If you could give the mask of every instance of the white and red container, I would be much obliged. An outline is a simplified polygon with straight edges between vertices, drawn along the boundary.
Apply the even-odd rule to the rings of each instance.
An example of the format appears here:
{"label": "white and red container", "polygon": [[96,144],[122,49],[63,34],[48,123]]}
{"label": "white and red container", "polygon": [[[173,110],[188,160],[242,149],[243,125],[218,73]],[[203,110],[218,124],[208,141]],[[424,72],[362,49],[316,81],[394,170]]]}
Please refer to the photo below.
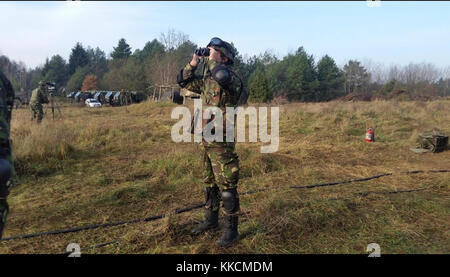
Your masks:
{"label": "white and red container", "polygon": [[372,128],[368,128],[366,132],[365,139],[366,142],[374,142],[374,130]]}

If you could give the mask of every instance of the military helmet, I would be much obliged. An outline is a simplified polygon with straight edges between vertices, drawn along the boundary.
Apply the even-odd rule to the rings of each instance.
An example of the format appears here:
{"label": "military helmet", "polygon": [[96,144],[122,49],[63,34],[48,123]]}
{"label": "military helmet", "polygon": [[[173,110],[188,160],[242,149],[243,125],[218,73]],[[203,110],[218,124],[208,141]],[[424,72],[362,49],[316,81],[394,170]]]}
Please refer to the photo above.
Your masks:
{"label": "military helmet", "polygon": [[43,86],[44,84],[44,82],[43,81],[39,81],[38,84],[39,86]]}
{"label": "military helmet", "polygon": [[225,57],[227,57],[229,61],[228,64],[232,64],[234,63],[235,53],[231,44],[225,41],[224,41],[217,37],[213,37],[207,47],[211,47],[222,53]]}

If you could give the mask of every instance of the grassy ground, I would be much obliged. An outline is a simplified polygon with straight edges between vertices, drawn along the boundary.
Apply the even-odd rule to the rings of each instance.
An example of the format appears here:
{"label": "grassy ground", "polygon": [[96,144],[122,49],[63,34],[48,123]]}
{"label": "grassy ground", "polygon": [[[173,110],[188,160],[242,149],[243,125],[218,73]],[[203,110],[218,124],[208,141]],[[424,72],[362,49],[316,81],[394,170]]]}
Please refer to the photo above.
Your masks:
{"label": "grassy ground", "polygon": [[[437,127],[450,134],[450,103],[447,99],[429,102],[394,102],[290,104],[280,107],[280,146],[277,153],[261,155],[258,143],[237,143],[241,164],[240,193],[266,186],[272,190],[241,196],[241,208],[244,213],[239,228],[242,237],[237,245],[228,249],[216,248],[214,243],[221,231],[194,237],[188,231],[204,216],[201,209],[175,215],[169,211],[203,202],[199,148],[193,144],[172,142],[169,131],[176,120],[170,120],[170,112],[176,105],[165,103],[145,103],[124,107],[93,109],[64,105],[62,120],[45,119],[40,126],[29,123],[29,112],[26,108],[14,110],[12,126],[18,180],[9,197],[11,210],[4,236],[10,236],[86,225],[142,218],[169,212],[168,216],[160,220],[51,236],[0,242],[0,253],[64,253],[69,243],[78,243],[83,248],[110,241],[118,243],[100,248],[86,249],[82,253],[366,253],[367,244],[374,242],[380,245],[382,253],[450,253],[450,173],[397,174],[364,182],[309,189],[288,189],[292,185],[303,185],[371,176],[382,173],[412,170],[450,169],[450,151],[433,154],[416,154],[410,151],[419,132]],[[376,143],[365,143],[364,134],[367,127],[375,128]],[[422,191],[392,194],[373,193],[363,197],[360,193],[404,190],[426,188]]]}

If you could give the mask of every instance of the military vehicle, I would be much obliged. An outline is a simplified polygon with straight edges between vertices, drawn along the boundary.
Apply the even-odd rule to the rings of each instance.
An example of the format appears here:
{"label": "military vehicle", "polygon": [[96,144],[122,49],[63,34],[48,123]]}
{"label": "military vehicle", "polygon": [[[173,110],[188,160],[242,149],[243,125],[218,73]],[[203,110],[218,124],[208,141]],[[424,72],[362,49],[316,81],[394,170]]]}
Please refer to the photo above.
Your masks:
{"label": "military vehicle", "polygon": [[119,91],[115,91],[117,92],[114,92],[113,96],[110,102],[110,105],[113,106],[120,106],[120,96],[121,92]]}
{"label": "military vehicle", "polygon": [[70,93],[66,95],[66,98],[70,99],[71,98],[72,100],[77,92],[70,92]]}
{"label": "military vehicle", "polygon": [[76,102],[80,102],[80,98],[82,93],[83,92],[79,91],[74,95],[74,99]]}
{"label": "military vehicle", "polygon": [[29,91],[24,91],[22,88],[20,92],[15,92],[15,96],[14,105],[17,109],[20,105],[28,105],[31,97],[31,92]]}
{"label": "military vehicle", "polygon": [[94,97],[92,96],[94,95],[90,92],[82,92],[80,96],[80,102],[83,102],[84,103],[86,99]]}
{"label": "military vehicle", "polygon": [[141,92],[138,92],[135,91],[131,92],[131,98],[133,103],[139,103],[147,99],[147,95],[145,93]]}
{"label": "military vehicle", "polygon": [[66,95],[66,98],[69,103],[73,103],[75,96],[77,92],[73,91],[75,92],[71,92]]}
{"label": "military vehicle", "polygon": [[104,102],[105,104],[105,96],[107,92],[105,91],[98,91],[94,94],[93,98],[99,102],[103,104]]}
{"label": "military vehicle", "polygon": [[109,104],[111,105],[113,98],[115,92],[111,91],[107,91],[104,97],[105,104]]}

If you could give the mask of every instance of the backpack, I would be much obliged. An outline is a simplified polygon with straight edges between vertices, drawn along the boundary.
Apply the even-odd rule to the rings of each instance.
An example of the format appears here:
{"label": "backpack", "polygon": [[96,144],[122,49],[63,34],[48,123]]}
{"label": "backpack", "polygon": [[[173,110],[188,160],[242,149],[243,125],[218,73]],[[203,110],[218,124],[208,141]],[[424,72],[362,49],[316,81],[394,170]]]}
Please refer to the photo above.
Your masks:
{"label": "backpack", "polygon": [[237,104],[238,107],[246,105],[249,97],[249,93],[242,80],[237,74],[232,71],[234,75],[235,76],[240,80],[241,84],[241,88],[240,93]]}

